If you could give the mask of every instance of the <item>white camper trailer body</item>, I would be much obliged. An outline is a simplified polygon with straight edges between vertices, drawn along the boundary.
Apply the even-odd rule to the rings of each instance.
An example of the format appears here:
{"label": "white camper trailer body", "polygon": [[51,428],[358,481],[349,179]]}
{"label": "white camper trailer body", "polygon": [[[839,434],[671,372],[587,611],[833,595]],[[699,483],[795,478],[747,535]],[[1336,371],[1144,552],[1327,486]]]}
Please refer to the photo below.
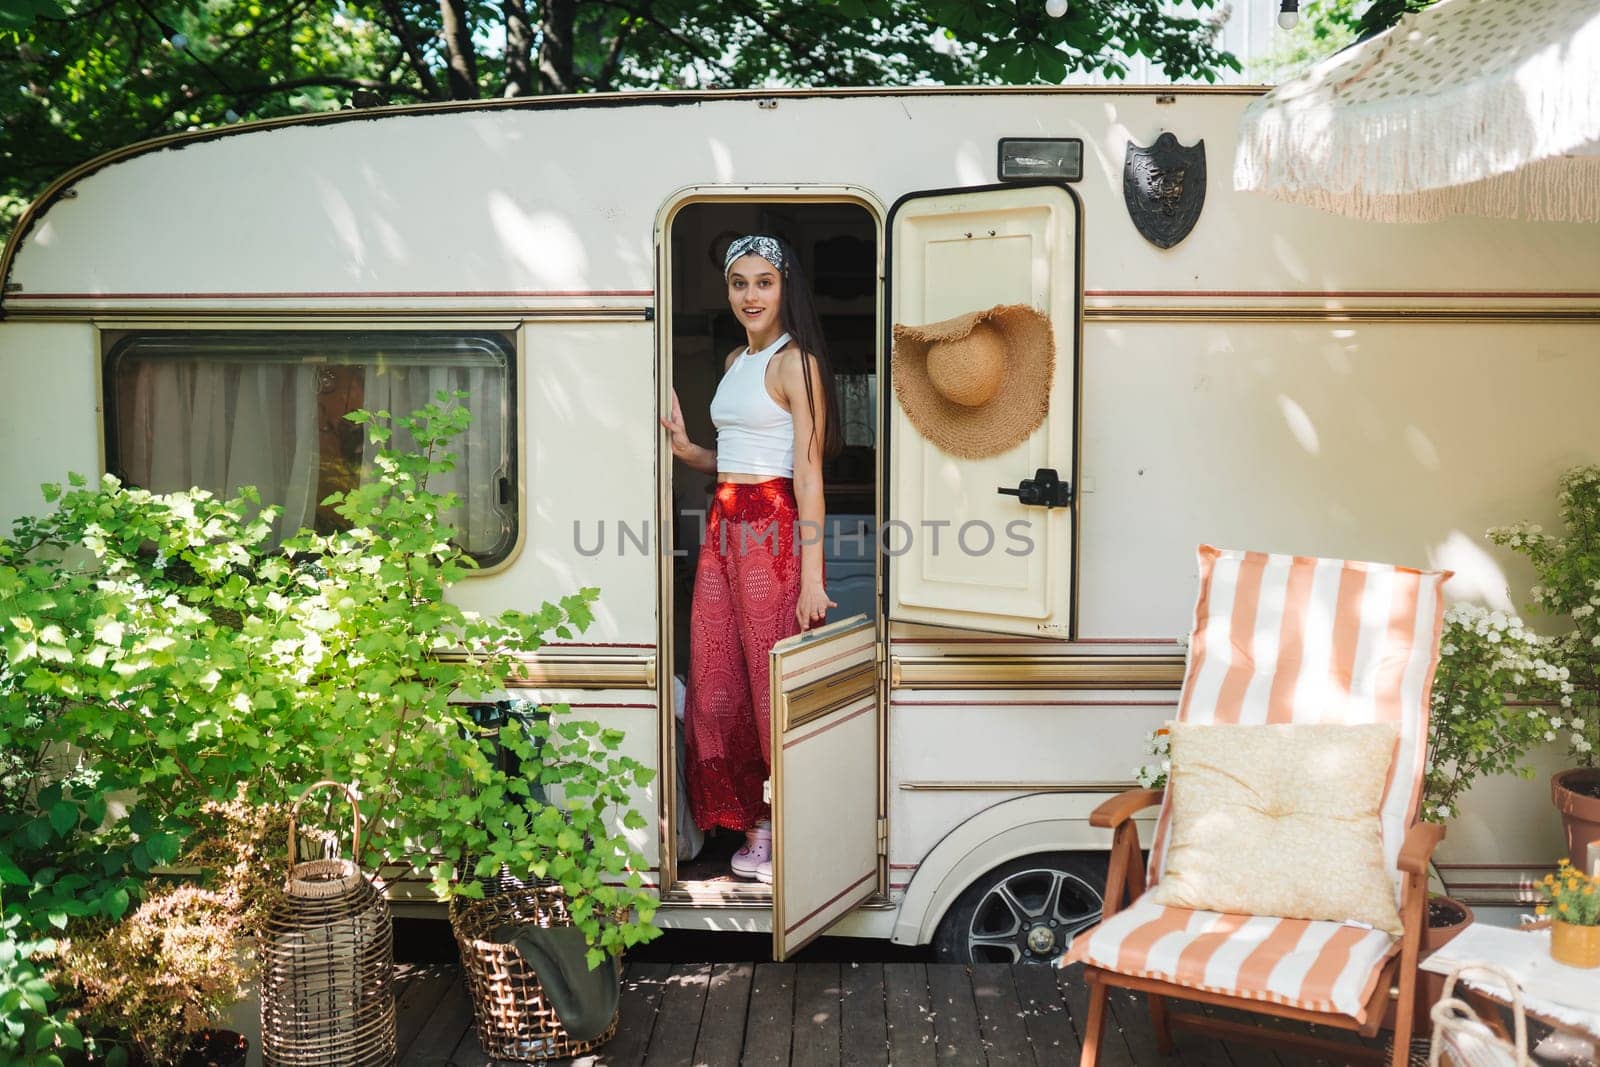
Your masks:
{"label": "white camper trailer body", "polygon": [[[1074,921],[1060,888],[1094,881],[1091,857],[1109,844],[1086,817],[1145,761],[1143,736],[1174,713],[1194,595],[1194,546],[1204,543],[1455,568],[1452,596],[1517,608],[1529,573],[1484,545],[1487,525],[1549,514],[1559,471],[1600,457],[1592,415],[1600,390],[1600,243],[1593,228],[1468,219],[1410,228],[1357,223],[1232,192],[1229,178],[1237,121],[1251,91],[1175,89],[648,94],[383,109],[209,131],[122,150],[68,175],[38,202],[7,250],[0,358],[6,388],[0,510],[6,519],[39,507],[38,484],[115,461],[113,354],[203,334],[271,345],[296,335],[393,331],[498,349],[504,521],[489,567],[457,587],[461,602],[486,611],[531,604],[586,585],[601,589],[596,625],[530,663],[528,694],[626,731],[628,752],[664,771],[637,799],[656,819],[636,838],[667,925],[774,931],[780,956],[824,930],[954,947],[1024,945],[1032,924]],[[946,529],[946,544],[830,557],[829,566],[865,609],[781,653],[773,788],[780,847],[775,888],[695,880],[675,855],[673,671],[682,661],[684,506],[704,487],[673,466],[657,421],[673,385],[703,408],[726,350],[710,317],[723,296],[712,248],[719,233],[776,213],[821,241],[848,230],[867,262],[835,301],[857,325],[867,467],[848,512],[884,531]],[[1047,421],[1023,446],[990,460],[956,461],[921,441],[887,386],[889,321],[926,322],[1008,301],[1032,303],[1056,323],[1057,365]],[[1438,857],[1449,887],[1478,904],[1512,903],[1521,879],[1559,851],[1542,783],[1497,778],[1474,789]],[[1211,178],[1197,226],[1180,244],[1161,250],[1136,231],[1123,198],[1124,150],[1166,132],[1204,145]],[[1081,181],[997,185],[997,144],[1015,138],[1081,138]],[[1018,919],[1018,931],[960,926],[997,885],[1030,871],[1062,914]],[[1051,467],[1075,488],[1070,507],[1036,508],[995,491]],[[969,520],[1000,529],[1026,521],[1034,549],[1020,556],[950,543]]]}

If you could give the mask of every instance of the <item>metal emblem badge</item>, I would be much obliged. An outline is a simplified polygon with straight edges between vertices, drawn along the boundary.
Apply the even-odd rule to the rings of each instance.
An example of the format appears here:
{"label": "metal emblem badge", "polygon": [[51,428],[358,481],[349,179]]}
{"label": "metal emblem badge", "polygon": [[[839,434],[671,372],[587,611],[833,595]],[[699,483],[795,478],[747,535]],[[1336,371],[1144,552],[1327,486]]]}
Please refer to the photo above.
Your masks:
{"label": "metal emblem badge", "polygon": [[1206,188],[1205,148],[1203,139],[1191,146],[1182,146],[1171,132],[1165,132],[1149,147],[1128,143],[1124,171],[1124,197],[1133,225],[1150,242],[1161,248],[1170,248],[1182,241],[1192,230],[1202,211]]}

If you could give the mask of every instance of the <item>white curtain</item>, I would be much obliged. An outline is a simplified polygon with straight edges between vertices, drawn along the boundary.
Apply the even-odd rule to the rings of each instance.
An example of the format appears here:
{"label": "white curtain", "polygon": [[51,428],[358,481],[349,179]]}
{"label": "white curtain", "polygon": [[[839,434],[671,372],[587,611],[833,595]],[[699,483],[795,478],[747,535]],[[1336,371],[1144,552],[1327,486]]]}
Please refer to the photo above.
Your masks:
{"label": "white curtain", "polygon": [[[382,361],[367,368],[363,405],[369,411],[388,410],[397,420],[434,400],[438,392],[466,391],[473,420],[468,430],[451,441],[446,451],[454,455],[454,470],[431,476],[427,487],[434,492],[455,492],[462,505],[446,513],[444,519],[457,530],[457,540],[468,552],[485,553],[497,548],[509,527],[509,511],[502,507],[499,495],[500,479],[507,474],[503,411],[505,382],[504,370],[491,366],[426,366]],[[369,477],[378,447],[367,441],[362,456],[363,477]],[[413,447],[409,435],[398,429],[389,447],[404,450]]]}
{"label": "white curtain", "polygon": [[319,451],[317,425],[317,368],[287,364],[142,359],[135,364],[132,402],[120,405],[119,462],[127,481],[156,492],[175,492],[199,486],[229,497],[245,486],[256,486],[263,502],[283,508],[273,530],[277,542],[312,524],[317,502]]}

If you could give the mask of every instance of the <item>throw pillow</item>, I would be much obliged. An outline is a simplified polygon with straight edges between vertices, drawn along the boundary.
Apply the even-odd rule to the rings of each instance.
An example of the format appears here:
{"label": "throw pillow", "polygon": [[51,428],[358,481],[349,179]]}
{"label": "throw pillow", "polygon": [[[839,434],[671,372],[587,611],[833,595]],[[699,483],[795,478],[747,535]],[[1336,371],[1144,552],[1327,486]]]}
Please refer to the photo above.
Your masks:
{"label": "throw pillow", "polygon": [[1399,936],[1401,929],[1390,872],[1385,867],[1379,813],[1399,735],[1397,723],[1337,724],[1216,725],[1178,722],[1170,724],[1169,837],[1164,872],[1151,894],[1152,902],[1200,910],[1333,921],[1354,920]]}

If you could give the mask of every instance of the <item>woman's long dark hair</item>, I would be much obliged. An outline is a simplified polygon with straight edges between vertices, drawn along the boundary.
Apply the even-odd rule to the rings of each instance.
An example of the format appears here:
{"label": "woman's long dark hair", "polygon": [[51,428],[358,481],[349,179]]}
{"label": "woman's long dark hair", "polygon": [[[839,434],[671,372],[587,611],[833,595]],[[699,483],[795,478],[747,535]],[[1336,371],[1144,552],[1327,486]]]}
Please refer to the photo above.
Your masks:
{"label": "woman's long dark hair", "polygon": [[[810,284],[795,249],[786,241],[777,237],[784,259],[780,314],[782,328],[801,349],[803,362],[807,355],[817,361],[822,387],[823,434],[820,455],[824,461],[834,459],[841,451],[844,445],[837,387]],[[808,408],[812,418],[812,440],[815,441],[818,409],[809,365],[802,365]]]}

